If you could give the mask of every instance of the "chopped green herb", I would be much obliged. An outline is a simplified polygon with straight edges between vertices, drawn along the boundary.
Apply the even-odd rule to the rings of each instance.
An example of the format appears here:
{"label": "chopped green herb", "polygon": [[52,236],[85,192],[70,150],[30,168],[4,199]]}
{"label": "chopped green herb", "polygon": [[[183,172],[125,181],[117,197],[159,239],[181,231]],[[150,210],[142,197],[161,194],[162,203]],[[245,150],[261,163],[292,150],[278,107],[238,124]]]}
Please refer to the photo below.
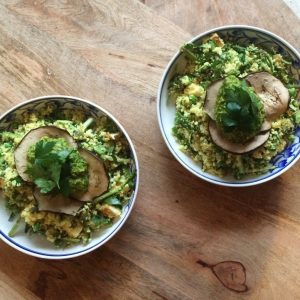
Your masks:
{"label": "chopped green herb", "polygon": [[122,209],[122,204],[120,200],[116,197],[112,196],[114,197],[110,197],[104,200],[103,203],[114,206],[120,209]]}
{"label": "chopped green herb", "polygon": [[11,229],[8,234],[9,237],[13,237],[16,233],[19,227],[21,220],[22,220],[20,214],[14,225]]}
{"label": "chopped green herb", "polygon": [[111,220],[110,219],[105,217],[101,215],[94,215],[91,220],[97,227],[107,225],[111,223]]}

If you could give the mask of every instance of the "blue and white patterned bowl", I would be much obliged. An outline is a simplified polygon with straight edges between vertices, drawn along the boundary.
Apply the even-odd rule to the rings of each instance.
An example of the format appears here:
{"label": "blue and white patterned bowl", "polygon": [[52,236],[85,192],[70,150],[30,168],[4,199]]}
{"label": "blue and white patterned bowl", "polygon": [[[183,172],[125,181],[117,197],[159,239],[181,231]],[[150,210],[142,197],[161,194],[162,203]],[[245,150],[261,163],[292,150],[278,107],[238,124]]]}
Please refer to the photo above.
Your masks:
{"label": "blue and white patterned bowl", "polygon": [[[200,178],[212,183],[225,186],[240,187],[255,185],[271,180],[280,175],[296,163],[300,156],[300,127],[296,128],[294,133],[296,137],[295,141],[273,159],[272,162],[274,169],[262,175],[241,180],[237,180],[231,177],[222,178],[215,176],[203,171],[200,165],[191,159],[190,157],[179,150],[179,145],[172,134],[172,128],[174,125],[175,114],[176,112],[174,104],[168,102],[168,90],[169,82],[176,73],[183,71],[186,64],[186,61],[183,54],[179,50],[171,60],[166,68],[161,81],[158,92],[157,111],[159,124],[162,135],[169,149],[176,159],[189,171]],[[299,85],[300,83],[300,55],[298,51],[282,38],[266,30],[250,26],[240,25],[231,25],[213,29],[203,33],[194,38],[189,42],[201,43],[213,33],[218,33],[224,40],[244,45],[253,44],[267,48],[273,48],[278,53],[289,58],[292,62],[291,71]]]}
{"label": "blue and white patterned bowl", "polygon": [[53,102],[58,106],[60,110],[80,108],[86,112],[87,117],[93,116],[96,119],[104,115],[111,119],[117,126],[124,135],[129,145],[133,162],[132,169],[136,171],[135,188],[131,198],[127,205],[123,209],[121,216],[112,226],[101,231],[95,232],[92,237],[92,241],[86,245],[78,245],[63,249],[57,248],[46,240],[43,236],[33,235],[29,236],[24,233],[24,229],[19,229],[15,237],[11,238],[7,235],[14,223],[9,222],[9,213],[5,208],[5,201],[0,194],[0,238],[9,245],[22,252],[37,257],[51,259],[63,259],[75,257],[88,253],[98,248],[112,238],[119,230],[123,225],[128,217],[132,209],[138,192],[139,176],[139,170],[137,156],[132,142],[125,130],[117,120],[109,113],[99,106],[89,101],[74,97],[55,95],[36,98],[22,103],[14,107],[0,117],[0,130],[9,130],[14,119],[22,117],[22,114],[29,112],[35,112],[43,110],[46,105]]}

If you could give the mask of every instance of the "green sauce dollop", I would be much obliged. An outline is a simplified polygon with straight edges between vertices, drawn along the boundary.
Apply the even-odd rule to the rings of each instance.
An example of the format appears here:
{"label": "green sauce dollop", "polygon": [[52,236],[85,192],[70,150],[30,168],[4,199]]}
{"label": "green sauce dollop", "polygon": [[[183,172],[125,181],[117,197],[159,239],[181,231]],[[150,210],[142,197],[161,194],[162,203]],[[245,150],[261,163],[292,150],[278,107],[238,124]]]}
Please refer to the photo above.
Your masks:
{"label": "green sauce dollop", "polygon": [[259,132],[265,117],[265,111],[262,102],[251,86],[250,88],[244,80],[240,80],[234,76],[230,76],[226,78],[219,92],[215,109],[216,122],[223,135],[230,141],[238,143],[243,143],[254,137]]}

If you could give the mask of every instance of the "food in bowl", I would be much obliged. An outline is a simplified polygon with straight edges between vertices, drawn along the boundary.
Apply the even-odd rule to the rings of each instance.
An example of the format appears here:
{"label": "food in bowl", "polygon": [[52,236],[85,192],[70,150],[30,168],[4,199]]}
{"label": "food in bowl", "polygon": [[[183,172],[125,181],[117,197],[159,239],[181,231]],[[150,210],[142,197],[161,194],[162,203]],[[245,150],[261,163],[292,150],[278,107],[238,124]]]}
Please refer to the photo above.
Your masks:
{"label": "food in bowl", "polygon": [[237,179],[266,173],[273,168],[272,159],[294,140],[293,132],[300,122],[299,102],[297,98],[299,87],[290,71],[290,62],[280,54],[254,45],[242,45],[225,41],[215,32],[207,40],[200,44],[189,43],[183,46],[181,50],[186,57],[187,63],[184,69],[176,73],[169,85],[169,101],[175,103],[176,109],[175,123],[173,127],[173,134],[180,145],[180,149],[201,165],[203,171],[221,177],[232,175]]}
{"label": "food in bowl", "polygon": [[60,248],[75,244],[90,242],[93,232],[112,225],[121,215],[122,209],[130,199],[134,191],[135,172],[131,167],[133,162],[130,153],[130,148],[126,139],[114,122],[105,115],[97,119],[87,118],[82,108],[61,110],[54,102],[49,102],[43,110],[23,113],[10,124],[10,129],[0,133],[0,186],[4,195],[7,208],[15,222],[9,235],[14,236],[20,222],[24,220],[26,234],[40,234]]}

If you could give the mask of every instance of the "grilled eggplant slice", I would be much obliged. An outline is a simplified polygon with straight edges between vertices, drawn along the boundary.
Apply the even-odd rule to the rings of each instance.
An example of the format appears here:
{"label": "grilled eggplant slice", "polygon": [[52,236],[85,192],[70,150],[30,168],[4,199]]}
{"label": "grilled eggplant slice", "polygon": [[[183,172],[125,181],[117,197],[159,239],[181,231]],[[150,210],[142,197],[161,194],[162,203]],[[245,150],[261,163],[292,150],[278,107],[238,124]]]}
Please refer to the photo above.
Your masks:
{"label": "grilled eggplant slice", "polygon": [[59,128],[55,126],[43,126],[32,130],[27,133],[16,148],[14,154],[14,158],[17,171],[21,178],[25,181],[31,181],[27,173],[26,172],[28,160],[27,162],[27,154],[30,146],[38,142],[41,138],[45,136],[55,138],[64,138],[71,147],[77,148],[77,144],[73,138],[66,130]]}
{"label": "grilled eggplant slice", "polygon": [[82,205],[83,207],[83,203],[74,199],[70,198],[66,198],[61,194],[55,194],[57,195],[49,194],[45,194],[41,193],[37,186],[34,190],[33,194],[38,204],[38,207],[39,211],[47,211],[66,214],[75,216],[77,212]]}
{"label": "grilled eggplant slice", "polygon": [[261,99],[264,105],[266,115],[266,119],[272,121],[276,119],[284,113],[285,113],[288,108],[289,101],[290,99],[288,90],[279,79],[267,72],[258,72],[250,74],[246,78],[247,82],[252,86],[257,94]]}
{"label": "grilled eggplant slice", "polygon": [[209,124],[209,131],[212,139],[215,144],[224,150],[235,154],[245,154],[253,151],[262,146],[267,140],[269,136],[270,132],[271,131],[262,132],[257,135],[252,139],[243,144],[239,143],[234,143],[230,141],[229,141],[225,138],[217,127],[215,122],[212,119]]}
{"label": "grilled eggplant slice", "polygon": [[87,201],[92,201],[95,197],[99,196],[104,193],[108,189],[109,181],[104,165],[102,160],[93,154],[89,151],[84,149],[80,149],[79,152],[82,157],[87,161],[89,168],[89,183],[87,192],[74,194],[73,197],[80,201],[89,202]]}
{"label": "grilled eggplant slice", "polygon": [[214,110],[216,105],[218,93],[224,82],[224,79],[222,79],[212,83],[208,88],[206,93],[206,97],[204,107],[205,112],[207,113],[212,120],[215,120]]}
{"label": "grilled eggplant slice", "polygon": [[260,133],[263,133],[270,130],[272,126],[271,122],[266,120],[262,123],[262,125],[260,131]]}

